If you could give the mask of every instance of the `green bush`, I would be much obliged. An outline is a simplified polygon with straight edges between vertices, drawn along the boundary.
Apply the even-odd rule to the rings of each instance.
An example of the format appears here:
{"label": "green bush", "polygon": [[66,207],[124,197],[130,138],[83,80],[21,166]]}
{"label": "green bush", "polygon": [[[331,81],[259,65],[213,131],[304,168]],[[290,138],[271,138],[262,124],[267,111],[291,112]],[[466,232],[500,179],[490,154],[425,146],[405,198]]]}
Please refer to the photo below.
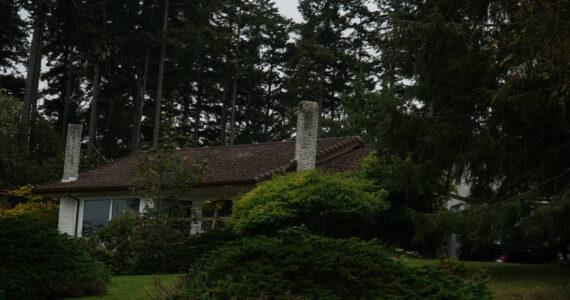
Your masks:
{"label": "green bush", "polygon": [[114,275],[122,275],[131,274],[135,268],[135,243],[136,241],[135,234],[137,226],[137,219],[133,216],[129,214],[125,214],[124,216],[118,217],[110,221],[108,225],[103,227],[98,230],[89,232],[81,238],[81,246],[93,257],[104,264]]}
{"label": "green bush", "polygon": [[184,221],[167,223],[163,218],[135,217],[128,214],[114,219],[106,226],[82,238],[82,245],[93,257],[102,262],[116,275],[137,274],[172,273],[181,273],[185,271],[197,260],[210,250],[222,245],[226,241],[234,239],[234,235],[229,231],[216,230],[200,235],[190,236],[190,223]]}
{"label": "green bush", "polygon": [[446,275],[443,270],[434,267],[412,268],[394,260],[388,252],[374,240],[368,242],[355,239],[334,239],[311,235],[301,228],[294,227],[280,232],[277,237],[245,237],[212,251],[191,268],[182,290],[171,297],[177,299],[387,299],[491,299],[491,294],[482,282],[472,282],[456,276]]}
{"label": "green bush", "polygon": [[51,298],[63,296],[79,296],[102,293],[109,278],[108,271],[78,246],[73,238],[60,233],[55,229],[33,218],[19,216],[13,217],[0,218],[0,289],[6,290],[7,299],[36,299]]}
{"label": "green bush", "polygon": [[304,225],[313,233],[327,236],[344,237],[351,236],[360,230],[360,226],[365,218],[386,209],[387,205],[384,199],[385,192],[377,188],[369,181],[353,176],[341,173],[333,175],[324,174],[320,171],[316,170],[302,173],[293,173],[277,176],[271,180],[263,183],[253,190],[247,193],[234,203],[232,215],[226,223],[238,234],[246,235],[275,233],[279,230],[292,226]]}

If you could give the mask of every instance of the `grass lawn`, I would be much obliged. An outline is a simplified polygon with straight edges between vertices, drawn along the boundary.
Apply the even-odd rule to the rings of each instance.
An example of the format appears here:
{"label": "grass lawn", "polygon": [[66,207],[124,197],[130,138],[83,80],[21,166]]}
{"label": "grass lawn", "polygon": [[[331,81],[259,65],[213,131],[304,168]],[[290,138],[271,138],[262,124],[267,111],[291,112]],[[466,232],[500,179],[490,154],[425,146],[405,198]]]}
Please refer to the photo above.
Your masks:
{"label": "grass lawn", "polygon": [[[475,271],[483,268],[487,270],[491,276],[490,280],[487,284],[490,289],[494,292],[496,299],[514,300],[515,299],[570,299],[570,268],[561,269],[558,264],[520,264],[506,263],[484,262],[466,262],[466,266],[469,271]],[[406,263],[413,266],[418,266],[435,263],[435,260],[410,258]]]}
{"label": "grass lawn", "polygon": [[[496,299],[507,300],[570,299],[570,268],[562,269],[556,264],[521,264],[486,262],[466,262],[467,269],[474,272],[483,268],[488,271],[491,277],[487,285],[494,292]],[[156,294],[157,288],[155,282],[157,278],[163,286],[171,287],[181,275],[164,275],[156,276],[148,275],[146,276],[123,276],[113,277],[107,287],[107,294],[103,296],[83,298],[81,300],[94,299],[106,300],[115,299],[153,299]],[[410,258],[405,263],[411,266],[419,266],[432,264],[436,261],[432,259]]]}
{"label": "grass lawn", "polygon": [[[175,274],[171,275],[158,275],[121,276],[113,277],[107,285],[107,295],[81,298],[79,299],[84,300],[126,300],[133,299],[131,300],[153,299],[157,292],[157,286],[154,280],[158,280],[162,286],[171,287],[181,275]],[[74,300],[79,298],[70,298]]]}

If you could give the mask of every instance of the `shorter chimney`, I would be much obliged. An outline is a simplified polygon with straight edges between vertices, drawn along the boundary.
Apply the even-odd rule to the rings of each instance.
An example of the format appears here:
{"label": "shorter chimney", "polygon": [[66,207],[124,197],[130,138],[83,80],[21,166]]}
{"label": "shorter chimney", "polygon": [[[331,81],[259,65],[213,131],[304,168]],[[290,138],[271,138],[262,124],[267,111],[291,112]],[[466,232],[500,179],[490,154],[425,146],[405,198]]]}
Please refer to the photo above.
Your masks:
{"label": "shorter chimney", "polygon": [[62,182],[71,182],[77,180],[79,171],[80,153],[81,141],[82,125],[78,124],[68,124],[65,155],[64,162],[64,169],[63,173]]}
{"label": "shorter chimney", "polygon": [[318,105],[316,102],[304,101],[300,101],[298,108],[298,112],[295,157],[297,164],[297,172],[302,172],[307,170],[311,170],[315,168],[316,154],[318,123]]}

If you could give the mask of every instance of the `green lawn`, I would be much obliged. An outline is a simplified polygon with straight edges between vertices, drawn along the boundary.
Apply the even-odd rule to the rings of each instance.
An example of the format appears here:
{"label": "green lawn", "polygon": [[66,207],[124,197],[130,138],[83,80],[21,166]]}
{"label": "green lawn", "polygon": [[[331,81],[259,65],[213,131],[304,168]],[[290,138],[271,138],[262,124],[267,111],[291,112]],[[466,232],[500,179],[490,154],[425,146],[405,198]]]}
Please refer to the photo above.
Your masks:
{"label": "green lawn", "polygon": [[[495,293],[496,299],[514,300],[515,299],[570,299],[570,268],[560,268],[558,264],[520,264],[506,263],[484,262],[466,262],[467,269],[471,271],[479,270],[483,268],[489,272],[491,277],[487,285]],[[435,260],[410,258],[407,264],[414,266],[419,266],[434,263]]]}
{"label": "green lawn", "polygon": [[157,283],[161,286],[168,288],[172,287],[181,275],[173,274],[175,275],[150,275],[128,276],[121,276],[113,277],[107,287],[107,292],[105,296],[100,296],[80,298],[82,300],[127,300],[131,299],[133,300],[154,299],[159,289]]}
{"label": "green lawn", "polygon": [[[495,293],[496,299],[502,300],[559,299],[570,299],[570,268],[562,269],[556,264],[544,264],[538,265],[483,262],[466,262],[467,270],[472,271],[483,269],[488,271],[491,277],[488,283],[489,288]],[[153,299],[157,292],[155,281],[159,280],[162,286],[172,287],[181,275],[167,275],[155,276],[150,275],[146,276],[123,276],[113,277],[107,287],[107,295],[96,297],[81,298],[82,300],[91,299],[109,300],[114,299]],[[412,266],[419,266],[433,264],[436,260],[428,259],[411,258],[405,263]]]}

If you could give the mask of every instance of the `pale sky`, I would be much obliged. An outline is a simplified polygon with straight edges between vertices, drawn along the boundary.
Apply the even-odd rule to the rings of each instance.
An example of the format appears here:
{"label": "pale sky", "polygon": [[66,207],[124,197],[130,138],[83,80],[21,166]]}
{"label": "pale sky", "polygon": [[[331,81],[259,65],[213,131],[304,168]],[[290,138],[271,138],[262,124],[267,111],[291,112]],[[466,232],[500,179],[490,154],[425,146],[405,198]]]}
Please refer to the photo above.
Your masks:
{"label": "pale sky", "polygon": [[273,0],[275,3],[281,14],[286,17],[290,18],[298,22],[302,20],[302,18],[298,10],[297,11],[298,0]]}

